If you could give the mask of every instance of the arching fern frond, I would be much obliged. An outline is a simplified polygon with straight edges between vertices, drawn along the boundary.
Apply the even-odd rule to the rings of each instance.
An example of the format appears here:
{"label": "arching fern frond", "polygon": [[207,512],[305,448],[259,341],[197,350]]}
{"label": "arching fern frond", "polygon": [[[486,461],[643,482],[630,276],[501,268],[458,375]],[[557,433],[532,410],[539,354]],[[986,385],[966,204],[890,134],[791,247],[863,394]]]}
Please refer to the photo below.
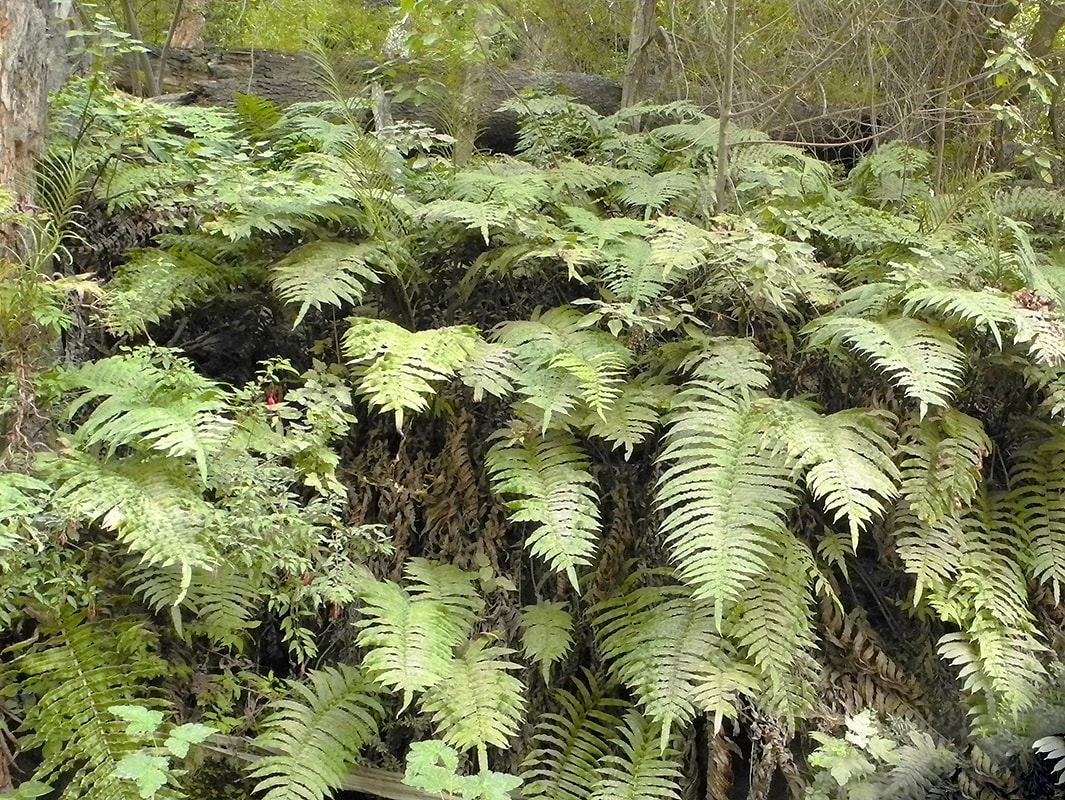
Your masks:
{"label": "arching fern frond", "polygon": [[894,416],[887,412],[854,408],[824,417],[807,405],[799,402],[764,399],[757,404],[767,411],[773,427],[773,437],[793,460],[796,469],[804,473],[806,484],[814,497],[822,501],[835,518],[847,521],[855,551],[859,534],[872,519],[883,514],[885,503],[894,498],[900,476],[892,461]]}
{"label": "arching fern frond", "polygon": [[596,318],[585,316],[572,307],[562,306],[547,311],[528,320],[504,323],[495,333],[500,342],[511,349],[522,370],[519,374],[519,389],[530,405],[543,411],[542,427],[546,432],[554,414],[567,414],[583,402],[593,413],[604,415],[619,393],[623,374],[631,363],[631,353],[611,334],[594,328]]}
{"label": "arching fern frond", "polygon": [[629,170],[624,173],[622,182],[611,191],[610,195],[625,205],[643,210],[644,219],[650,219],[684,198],[689,199],[699,191],[701,184],[693,170],[677,169],[651,175],[639,170]]}
{"label": "arching fern frond", "polygon": [[239,275],[236,270],[215,263],[181,246],[167,249],[156,248],[127,251],[125,262],[116,268],[112,279],[105,285],[102,301],[107,329],[115,335],[131,335],[143,332],[147,326],[161,321],[172,313],[213,294],[220,293]]}
{"label": "arching fern frond", "polygon": [[358,643],[369,650],[363,662],[366,670],[382,685],[404,691],[404,706],[409,704],[415,692],[423,691],[437,684],[449,674],[454,648],[466,640],[483,603],[471,585],[475,576],[452,566],[415,560],[407,566],[412,585],[409,592],[390,581],[367,580],[361,592],[363,618],[356,623],[360,628]]}
{"label": "arching fern frond", "polygon": [[[785,517],[795,502],[794,482],[787,467],[768,450],[764,438],[765,415],[744,393],[713,380],[698,379],[689,382],[676,400],[673,412],[667,416],[666,444],[658,460],[668,464],[657,482],[654,500],[664,515],[660,528],[678,568],[678,575],[693,588],[696,597],[711,603],[719,630],[723,615],[766,570],[773,540],[785,533]],[[705,373],[717,368],[709,361],[699,369]]]}
{"label": "arching fern frond", "polygon": [[66,410],[70,419],[89,404],[96,404],[76,430],[75,440],[84,446],[100,445],[110,457],[121,447],[161,452],[175,458],[190,457],[197,463],[202,481],[207,482],[209,457],[224,441],[231,422],[223,416],[228,408],[226,394],[219,385],[197,373],[189,361],[176,355],[174,351],[140,348],[127,353],[87,363],[64,372],[61,379],[64,387],[80,394]]}
{"label": "arching fern frond", "polygon": [[523,721],[525,703],[522,683],[511,673],[521,666],[506,659],[514,652],[506,648],[489,646],[489,638],[483,636],[476,639],[451,661],[442,681],[426,691],[421,703],[422,709],[431,714],[442,739],[459,750],[477,749],[482,751],[487,745],[505,749]]}
{"label": "arching fern frond", "polygon": [[481,401],[486,394],[496,397],[502,397],[512,393],[519,376],[511,350],[497,343],[479,341],[473,349],[459,371],[459,377],[462,383],[472,390],[475,403]]}
{"label": "arching fern frond", "polygon": [[626,381],[604,417],[589,411],[582,423],[588,426],[588,433],[610,442],[613,449],[624,448],[626,460],[631,458],[634,448],[645,442],[659,422],[663,411],[671,405],[676,391],[674,387],[655,378],[650,378]]}
{"label": "arching fern frond", "polygon": [[89,620],[82,614],[70,614],[44,621],[39,630],[40,637],[18,654],[6,669],[18,676],[15,683],[23,697],[34,699],[24,707],[24,726],[30,733],[21,745],[28,749],[40,748],[42,759],[32,778],[63,787],[56,796],[64,800],[136,800],[139,796],[134,783],[114,779],[114,769],[124,756],[140,748],[140,742],[126,732],[127,723],[109,711],[110,707],[124,705],[159,706],[151,683],[166,672],[166,664],[154,653],[155,638],[144,629],[144,620],[132,617]]}
{"label": "arching fern frond", "polygon": [[867,357],[908,396],[919,403],[921,417],[925,414],[930,406],[948,406],[962,374],[966,359],[955,340],[940,328],[911,318],[899,317],[876,320],[831,315],[816,320],[804,328],[812,347],[835,349],[845,344]]}
{"label": "arching fern frond", "polygon": [[300,304],[293,327],[297,327],[311,308],[319,309],[323,305],[341,306],[346,303],[358,303],[364,295],[368,284],[380,284],[381,278],[376,268],[384,255],[377,243],[360,243],[322,240],[300,245],[271,267],[271,279],[275,290],[285,303]]}
{"label": "arching fern frond", "polygon": [[574,680],[574,691],[560,690],[552,695],[560,711],[545,713],[538,722],[533,737],[535,748],[529,752],[523,763],[524,796],[546,800],[587,800],[600,779],[599,761],[609,751],[609,743],[620,720],[616,710],[625,706],[625,701],[608,696],[610,685],[599,681],[589,672],[585,671],[585,680]]}
{"label": "arching fern frond", "polygon": [[375,689],[359,669],[346,664],[311,671],[307,683],[289,682],[290,696],[274,702],[255,744],[269,753],[255,763],[249,775],[258,780],[255,791],[267,800],[323,800],[340,787],[361,749],[375,733],[385,710],[375,696]]}
{"label": "arching fern frond", "polygon": [[397,428],[402,428],[405,410],[422,411],[428,407],[428,398],[435,393],[433,383],[453,378],[482,342],[474,327],[456,326],[412,332],[387,320],[358,317],[353,317],[342,341],[343,352],[355,366],[359,394],[366,395],[370,404],[395,413]]}
{"label": "arching fern frond", "polygon": [[1016,305],[1006,293],[987,287],[979,291],[943,286],[925,286],[911,290],[903,298],[905,313],[910,316],[919,311],[929,310],[941,315],[950,315],[958,318],[970,325],[977,331],[985,331],[991,334],[999,348],[1003,347],[1002,326],[1013,327],[1015,320]]}
{"label": "arching fern frond", "polygon": [[632,691],[648,716],[662,724],[662,748],[666,743],[673,725],[690,723],[697,711],[715,714],[719,726],[721,718],[735,716],[739,695],[753,694],[760,684],[755,672],[741,661],[733,646],[717,632],[710,604],[693,599],[688,588],[676,585],[633,587],[631,579],[625,591],[593,608],[593,620],[603,656],[608,659],[611,672]]}
{"label": "arching fern frond", "polygon": [[666,744],[668,738],[659,722],[649,720],[637,711],[629,711],[616,734],[617,754],[610,753],[602,757],[598,767],[601,777],[591,795],[592,800],[680,800],[680,789],[682,777],[679,752]]}
{"label": "arching fern frond", "polygon": [[1027,537],[1030,550],[1030,573],[1035,580],[1050,586],[1056,602],[1060,601],[1065,578],[1065,438],[1055,430],[1044,436],[1035,435],[1017,453],[1010,474],[1010,502]]}
{"label": "arching fern frond", "polygon": [[503,433],[501,440],[490,449],[486,460],[494,491],[501,495],[516,495],[518,499],[506,502],[513,522],[527,522],[534,526],[524,542],[532,553],[545,559],[554,569],[567,575],[573,585],[577,586],[577,567],[589,565],[595,550],[595,540],[600,528],[595,479],[590,470],[590,461],[571,434],[553,430],[542,436],[532,431],[522,432],[512,431]]}

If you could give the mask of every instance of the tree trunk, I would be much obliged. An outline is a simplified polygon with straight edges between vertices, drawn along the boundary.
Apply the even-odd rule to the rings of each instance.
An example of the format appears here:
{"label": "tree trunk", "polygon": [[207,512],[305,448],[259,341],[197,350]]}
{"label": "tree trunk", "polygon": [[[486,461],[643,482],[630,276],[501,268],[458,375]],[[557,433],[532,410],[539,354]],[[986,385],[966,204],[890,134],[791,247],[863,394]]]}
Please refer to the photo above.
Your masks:
{"label": "tree trunk", "polygon": [[0,5],[0,185],[14,194],[17,200],[27,203],[33,196],[33,161],[44,147],[47,124],[47,92],[51,84],[51,49],[48,44],[49,2],[45,0],[1,0]]}
{"label": "tree trunk", "polygon": [[206,22],[206,0],[185,0],[181,13],[177,16],[171,43],[172,47],[187,49],[199,49],[203,47]]}
{"label": "tree trunk", "polygon": [[630,35],[627,60],[622,89],[622,108],[627,108],[648,98],[650,80],[654,66],[652,47],[657,35],[656,13],[657,0],[637,0]]}

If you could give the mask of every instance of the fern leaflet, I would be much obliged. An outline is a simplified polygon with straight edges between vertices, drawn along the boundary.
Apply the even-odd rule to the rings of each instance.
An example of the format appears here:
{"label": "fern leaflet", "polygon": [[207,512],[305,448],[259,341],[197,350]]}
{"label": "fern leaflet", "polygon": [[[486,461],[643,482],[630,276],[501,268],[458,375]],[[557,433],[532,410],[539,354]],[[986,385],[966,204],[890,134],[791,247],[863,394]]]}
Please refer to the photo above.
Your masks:
{"label": "fern leaflet", "polygon": [[271,267],[273,287],[284,302],[301,304],[292,327],[297,327],[311,308],[319,309],[323,304],[335,306],[360,302],[369,284],[380,283],[381,279],[373,264],[384,255],[377,244],[319,240],[299,246]]}

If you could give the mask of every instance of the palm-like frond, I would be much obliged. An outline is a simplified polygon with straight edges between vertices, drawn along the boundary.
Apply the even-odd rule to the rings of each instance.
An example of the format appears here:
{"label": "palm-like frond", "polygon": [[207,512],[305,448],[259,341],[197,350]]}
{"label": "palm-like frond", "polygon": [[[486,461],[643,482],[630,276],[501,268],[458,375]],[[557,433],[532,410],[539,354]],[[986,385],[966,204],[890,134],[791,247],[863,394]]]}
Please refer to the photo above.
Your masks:
{"label": "palm-like frond", "polygon": [[311,671],[307,683],[289,682],[290,696],[274,702],[261,734],[255,740],[256,745],[267,750],[268,754],[255,763],[250,775],[258,780],[255,791],[268,800],[323,800],[341,786],[362,747],[375,733],[384,709],[375,696],[375,689],[359,669],[346,664]]}
{"label": "palm-like frond", "polygon": [[577,567],[590,564],[600,526],[595,477],[589,471],[590,461],[573,436],[561,431],[551,431],[544,435],[529,432],[506,435],[491,448],[486,459],[495,493],[503,495],[516,495],[518,499],[508,501],[512,521],[530,523],[534,526],[526,539],[526,545],[534,554],[546,559],[553,568],[568,575],[572,584],[577,587]]}
{"label": "palm-like frond", "polygon": [[845,344],[868,358],[911,398],[919,402],[922,417],[930,406],[947,406],[960,380],[966,360],[956,341],[940,328],[911,318],[899,317],[876,320],[831,315],[816,320],[803,330],[809,335],[811,347],[837,348]]}
{"label": "palm-like frond", "polygon": [[318,240],[297,247],[271,267],[271,280],[278,295],[285,303],[300,304],[293,326],[297,327],[311,308],[319,309],[323,304],[337,306],[361,301],[369,284],[380,283],[381,278],[374,266],[385,256],[376,243],[355,243],[338,241]]}
{"label": "palm-like frond", "polygon": [[473,327],[456,326],[412,332],[387,320],[356,317],[350,319],[350,326],[342,341],[343,352],[356,367],[358,391],[373,405],[395,413],[397,428],[402,427],[405,410],[422,411],[428,407],[428,398],[435,393],[433,383],[453,378],[477,349],[482,341]]}

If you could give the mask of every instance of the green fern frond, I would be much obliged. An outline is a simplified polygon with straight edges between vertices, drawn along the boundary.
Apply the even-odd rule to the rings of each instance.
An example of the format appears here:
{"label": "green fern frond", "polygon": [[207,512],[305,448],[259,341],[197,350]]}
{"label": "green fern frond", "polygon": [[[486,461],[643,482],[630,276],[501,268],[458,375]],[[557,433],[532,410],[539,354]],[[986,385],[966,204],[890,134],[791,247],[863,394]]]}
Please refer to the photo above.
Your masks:
{"label": "green fern frond", "polygon": [[359,393],[367,396],[370,404],[395,413],[397,428],[402,428],[405,410],[422,411],[428,407],[428,398],[435,393],[433,383],[453,378],[482,342],[475,329],[469,326],[456,326],[412,332],[387,320],[358,317],[353,317],[342,341],[343,354],[355,365]]}
{"label": "green fern frond", "polygon": [[671,406],[676,389],[654,377],[625,381],[617,397],[609,407],[605,416],[590,412],[582,422],[588,426],[588,433],[610,442],[612,449],[624,448],[626,461],[631,458],[634,448],[645,442],[658,424],[663,411]]}
{"label": "green fern frond", "polygon": [[616,710],[626,705],[624,701],[609,696],[610,685],[599,681],[585,669],[585,680],[574,680],[574,691],[558,690],[552,695],[560,711],[545,713],[537,723],[533,738],[535,748],[528,753],[523,762],[524,796],[546,800],[587,800],[600,778],[598,767],[600,759],[609,751],[609,743],[620,721]]}
{"label": "green fern frond", "polygon": [[450,662],[441,682],[432,687],[425,693],[421,705],[424,711],[431,714],[442,739],[459,750],[482,749],[489,745],[505,749],[523,721],[525,705],[522,682],[510,673],[520,669],[520,665],[505,659],[514,652],[506,648],[489,646],[489,638],[482,636],[472,642]]}
{"label": "green fern frond", "polygon": [[168,613],[178,635],[187,642],[199,635],[241,653],[247,643],[248,632],[259,625],[258,616],[262,599],[259,589],[250,577],[238,574],[229,569],[219,569],[209,572],[199,568],[193,569],[190,582],[186,586],[180,569],[157,567],[141,564],[131,573],[128,581],[153,611]]}
{"label": "green fern frond", "polygon": [[903,498],[920,520],[931,523],[954,516],[957,509],[966,509],[976,496],[982,481],[982,464],[991,451],[992,443],[979,420],[948,408],[908,425],[900,445],[902,482],[901,487]]}
{"label": "green fern frond", "polygon": [[766,573],[735,606],[728,621],[729,637],[759,673],[761,690],[758,703],[787,719],[801,719],[813,707],[820,668],[811,656],[815,642],[810,604],[809,586],[813,581],[817,568],[805,544],[791,535],[782,538],[769,561]]}
{"label": "green fern frond", "polygon": [[[682,580],[692,586],[696,597],[711,602],[719,630],[725,613],[757,579],[765,574],[773,540],[785,534],[785,517],[795,502],[794,482],[786,466],[773,457],[764,442],[765,415],[745,394],[717,381],[698,379],[689,382],[674,402],[674,411],[667,416],[666,444],[658,460],[668,464],[656,484],[655,503],[665,516],[660,526]],[[704,374],[718,369],[708,361],[700,369]]]}
{"label": "green fern frond", "polygon": [[511,205],[495,202],[476,202],[448,199],[432,201],[421,207],[416,214],[417,218],[427,222],[452,222],[460,224],[468,229],[479,231],[486,244],[490,243],[492,230],[507,230],[512,223],[517,212]]}
{"label": "green fern frond", "polygon": [[960,521],[952,516],[940,516],[933,519],[922,519],[911,504],[902,503],[894,516],[892,529],[899,556],[902,560],[907,572],[915,578],[913,601],[915,607],[929,590],[944,592],[956,577],[961,561],[963,533]]}
{"label": "green fern frond", "polygon": [[933,162],[932,155],[928,152],[899,141],[885,144],[866,155],[852,171],[849,177],[852,190],[855,194],[878,206],[896,205],[900,206],[927,199],[931,196],[931,188],[928,180],[930,168]]}
{"label": "green fern frond", "polygon": [[595,540],[600,528],[595,479],[590,470],[590,460],[570,433],[550,430],[547,434],[506,432],[489,451],[486,461],[494,491],[501,495],[514,495],[518,498],[507,502],[512,522],[527,522],[534,526],[524,542],[532,553],[547,560],[553,569],[566,574],[573,585],[578,586],[576,567],[589,565],[595,550]]}
{"label": "green fern frond", "polygon": [[434,565],[418,560],[407,566],[415,579],[411,593],[390,581],[368,581],[361,592],[363,618],[356,623],[360,628],[358,643],[369,650],[364,660],[365,669],[381,684],[404,692],[404,706],[409,704],[415,692],[423,691],[439,683],[450,672],[453,649],[467,638],[482,603],[472,587],[473,576],[449,565]]}
{"label": "green fern frond", "polygon": [[609,753],[601,758],[598,768],[601,776],[591,795],[592,800],[679,800],[682,777],[679,752],[666,744],[668,736],[659,722],[649,720],[637,711],[629,711],[616,734],[617,754]]}
{"label": "green fern frond", "polygon": [[905,315],[913,316],[915,312],[930,310],[939,314],[957,317],[978,331],[985,331],[991,334],[999,348],[1003,348],[1003,339],[1000,326],[1013,326],[1015,319],[1016,305],[1006,293],[989,287],[979,291],[942,286],[917,287],[903,297]]}
{"label": "green fern frond", "polygon": [[773,427],[773,437],[792,459],[796,469],[804,473],[809,490],[837,520],[846,519],[855,551],[859,534],[874,518],[883,515],[886,503],[895,497],[900,475],[891,459],[894,449],[892,441],[895,417],[887,412],[854,408],[824,417],[802,402],[764,399],[757,404],[767,412]]}
{"label": "green fern frond", "polygon": [[1062,587],[1065,583],[1065,438],[1055,431],[1051,435],[1033,439],[1017,452],[1010,474],[1010,503],[1016,513],[1018,522],[1026,533],[1030,550],[1030,573],[1035,580],[1051,587],[1056,602],[1060,601]]}
{"label": "green fern frond", "polygon": [[469,354],[468,358],[459,370],[459,378],[463,384],[472,390],[474,402],[480,402],[486,394],[496,397],[503,397],[513,392],[519,376],[513,355],[508,348],[497,343],[479,341]]}
{"label": "green fern frond", "polygon": [[940,328],[911,318],[899,317],[876,320],[831,315],[816,320],[804,328],[812,347],[835,349],[845,344],[868,358],[912,399],[919,403],[921,417],[927,413],[929,406],[949,406],[951,397],[959,382],[967,360],[956,341]]}
{"label": "green fern frond", "polygon": [[668,742],[669,732],[675,724],[688,725],[697,711],[715,714],[718,726],[722,717],[735,717],[739,695],[753,695],[759,685],[758,676],[738,656],[733,646],[718,633],[709,604],[693,598],[689,589],[677,585],[633,587],[631,579],[626,591],[597,605],[592,612],[601,652],[609,662],[609,668],[633,693],[649,717],[662,724],[662,747]]}
{"label": "green fern frond", "polygon": [[231,422],[222,415],[228,408],[226,394],[219,385],[197,373],[189,361],[167,350],[140,347],[127,353],[87,363],[64,372],[61,379],[63,387],[80,393],[67,409],[67,418],[74,418],[87,404],[96,404],[75,432],[75,441],[84,446],[102,445],[109,457],[122,447],[161,452],[175,458],[192,457],[199,468],[201,479],[207,481],[209,459],[225,440]]}
{"label": "green fern frond", "polygon": [[117,336],[140,334],[150,325],[213,294],[220,294],[237,278],[238,272],[232,268],[219,265],[186,248],[173,247],[168,249],[153,248],[127,251],[125,262],[116,268],[113,277],[105,286],[101,305],[104,311],[106,328]]}
{"label": "green fern frond", "polygon": [[540,666],[543,679],[545,683],[549,682],[551,666],[566,656],[572,646],[573,619],[562,603],[546,601],[525,607],[521,611],[522,649],[526,657]]}
{"label": "green fern frond", "polygon": [[213,569],[217,558],[214,546],[219,521],[216,509],[203,500],[202,491],[182,465],[162,458],[150,459],[131,458],[101,462],[82,454],[75,454],[47,465],[47,472],[59,481],[55,504],[74,521],[88,520],[112,531],[148,564],[164,567],[175,565],[180,566],[183,586],[188,587],[194,567]]}
{"label": "green fern frond", "polygon": [[358,668],[343,664],[311,671],[307,683],[289,682],[290,696],[274,702],[255,744],[269,753],[254,764],[249,776],[258,780],[255,791],[267,800],[324,800],[340,787],[362,748],[375,733],[385,710],[375,696],[375,689]]}
{"label": "green fern frond", "polygon": [[42,759],[32,778],[63,787],[56,796],[66,800],[134,800],[139,797],[134,783],[114,779],[115,768],[124,756],[140,748],[140,742],[126,732],[127,723],[109,711],[110,707],[124,705],[159,706],[151,683],[167,672],[165,663],[155,653],[155,638],[144,629],[144,620],[132,617],[90,620],[83,614],[69,614],[43,622],[39,630],[39,639],[19,653],[7,669],[19,676],[15,684],[23,697],[34,699],[24,707],[23,727],[30,733],[20,745],[28,749],[40,748]]}
{"label": "green fern frond", "polygon": [[1016,329],[1014,340],[1017,344],[1024,344],[1037,364],[1050,369],[1065,365],[1065,326],[1057,314],[1016,308],[1014,318]]}
{"label": "green fern frond", "polygon": [[301,304],[292,327],[297,327],[310,308],[320,309],[322,304],[341,306],[346,303],[358,303],[364,295],[368,284],[380,283],[381,279],[374,267],[383,254],[377,244],[321,240],[300,245],[271,267],[273,285],[280,298],[288,304]]}
{"label": "green fern frond", "polygon": [[702,188],[698,177],[693,170],[678,169],[658,173],[653,175],[637,170],[627,170],[622,177],[623,182],[610,192],[610,196],[625,205],[643,210],[645,221],[653,218],[682,199],[689,199]]}
{"label": "green fern frond", "polygon": [[612,335],[593,327],[596,321],[591,315],[585,316],[571,307],[564,306],[552,309],[528,320],[505,323],[494,333],[500,342],[511,349],[521,370],[519,377],[519,390],[527,399],[528,404],[543,411],[542,429],[546,432],[554,414],[566,415],[574,410],[579,402],[584,403],[592,412],[603,416],[619,394],[624,374],[632,362],[631,353]]}

